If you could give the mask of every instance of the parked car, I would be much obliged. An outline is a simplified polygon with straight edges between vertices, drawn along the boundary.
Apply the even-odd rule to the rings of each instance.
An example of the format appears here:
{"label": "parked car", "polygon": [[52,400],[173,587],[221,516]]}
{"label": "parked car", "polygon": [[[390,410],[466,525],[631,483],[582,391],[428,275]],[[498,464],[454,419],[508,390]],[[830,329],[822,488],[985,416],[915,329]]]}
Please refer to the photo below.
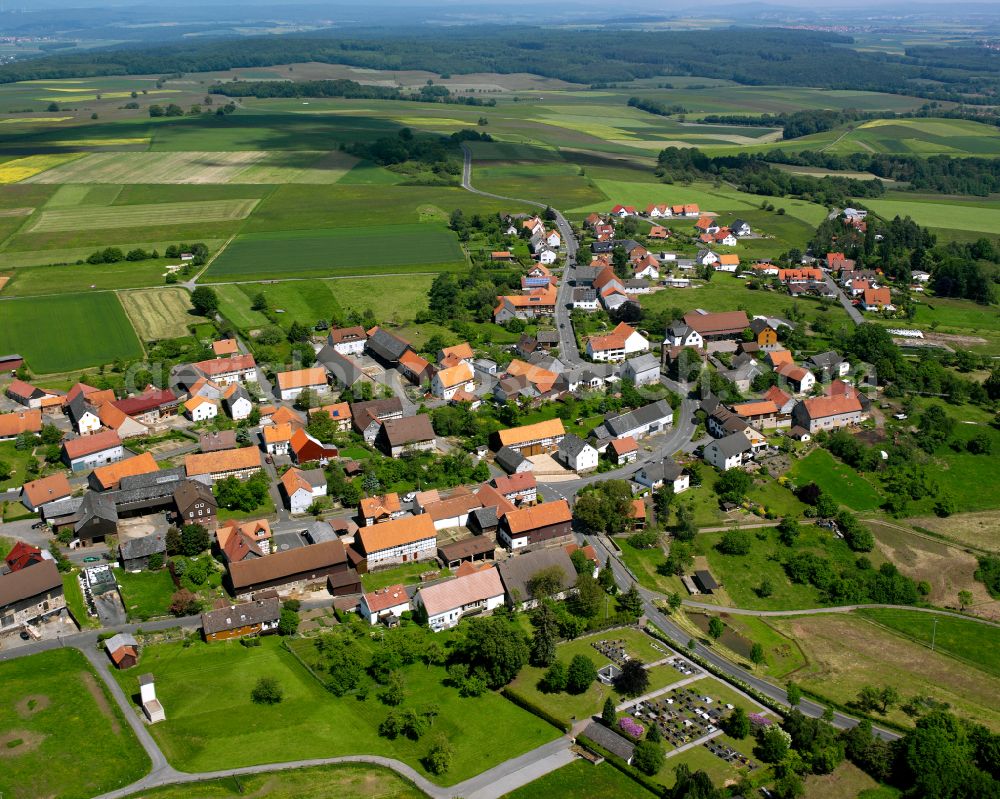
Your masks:
{"label": "parked car", "polygon": [[100,561],[100,558],[96,556],[88,556],[83,559],[83,563],[92,563]]}

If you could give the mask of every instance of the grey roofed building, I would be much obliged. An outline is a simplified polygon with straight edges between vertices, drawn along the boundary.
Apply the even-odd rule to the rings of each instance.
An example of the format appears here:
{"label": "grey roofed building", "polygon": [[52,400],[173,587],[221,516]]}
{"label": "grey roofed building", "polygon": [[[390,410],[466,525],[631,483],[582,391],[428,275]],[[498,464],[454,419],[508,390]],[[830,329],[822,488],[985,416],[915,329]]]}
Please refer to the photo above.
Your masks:
{"label": "grey roofed building", "polygon": [[608,752],[624,760],[626,764],[630,764],[634,753],[635,745],[630,741],[597,721],[591,721],[583,731],[583,735]]}
{"label": "grey roofed building", "polygon": [[478,358],[473,361],[474,370],[482,375],[495,375],[497,371],[497,363],[491,359],[483,358]]}
{"label": "grey roofed building", "polygon": [[557,452],[566,459],[575,459],[580,455],[589,444],[581,438],[572,433],[566,433],[558,445]]}
{"label": "grey roofed building", "polygon": [[714,443],[716,448],[724,458],[728,458],[747,451],[751,449],[751,445],[749,440],[743,432],[736,432],[715,441]]}
{"label": "grey roofed building", "polygon": [[510,558],[497,565],[509,602],[519,604],[535,599],[529,588],[530,581],[540,572],[553,568],[561,570],[560,592],[566,592],[576,584],[577,574],[569,555],[562,546],[526,552]]}
{"label": "grey roofed building", "polygon": [[249,393],[242,384],[237,384],[237,385],[233,393],[228,397],[223,397],[223,405],[227,410],[231,410],[234,405],[240,398],[252,403],[252,399]]}
{"label": "grey roofed building", "polygon": [[317,360],[324,368],[335,383],[347,387],[353,386],[367,377],[361,369],[357,367],[351,359],[338,352],[333,345],[327,344],[322,347],[317,355]]}
{"label": "grey roofed building", "polygon": [[74,396],[72,400],[68,403],[67,408],[70,418],[74,425],[77,426],[80,420],[87,412],[96,413],[87,401],[82,391]]}
{"label": "grey roofed building", "polygon": [[749,326],[753,333],[758,334],[767,329],[774,329],[770,324],[766,318],[760,317],[756,317],[750,320]]}
{"label": "grey roofed building", "polygon": [[88,491],[84,496],[78,512],[78,518],[74,526],[74,531],[78,533],[89,525],[96,525],[100,527],[111,525],[116,529],[118,520],[117,510],[111,496],[107,493]]}
{"label": "grey roofed building", "polygon": [[650,482],[669,482],[671,483],[683,474],[683,468],[671,459],[668,458],[661,461],[649,463],[636,471],[633,476],[633,480],[635,475],[644,474],[648,477]]}
{"label": "grey roofed building", "polygon": [[115,652],[119,649],[125,646],[130,646],[134,648],[138,648],[138,643],[134,636],[128,633],[117,633],[104,641],[106,650],[109,654]]}
{"label": "grey roofed building", "polygon": [[557,331],[553,330],[538,330],[535,336],[538,344],[548,346],[558,346],[559,342],[559,336]]}
{"label": "grey roofed building", "polygon": [[699,405],[700,410],[709,415],[713,414],[718,409],[721,404],[720,398],[710,393],[702,399]]}
{"label": "grey roofed building", "polygon": [[[610,415],[606,417],[604,423],[594,431],[598,439],[618,437],[628,435],[632,431],[655,423],[659,420],[669,417],[672,421],[673,410],[667,400],[660,400],[621,415]],[[607,432],[604,436],[600,432],[602,428]]]}
{"label": "grey roofed building", "polygon": [[838,367],[844,360],[836,351],[828,351],[816,354],[808,358],[805,362],[808,368],[822,370],[832,370]]}
{"label": "grey roofed building", "polygon": [[557,358],[543,351],[535,351],[527,358],[527,362],[539,367],[558,374],[562,373],[565,369],[565,365]]}
{"label": "grey roofed building", "polygon": [[627,360],[626,363],[631,371],[637,374],[645,371],[652,370],[660,371],[660,359],[655,355],[651,353],[645,353],[637,357]]}
{"label": "grey roofed building", "polygon": [[380,326],[367,340],[366,347],[369,352],[385,362],[393,364],[397,363],[404,353],[411,348],[410,344],[402,339],[390,333]]}
{"label": "grey roofed building", "polygon": [[638,241],[631,239],[615,239],[613,242],[614,247],[622,247],[628,252],[638,247],[643,247]]}
{"label": "grey roofed building", "polygon": [[631,289],[635,291],[640,291],[644,289],[650,288],[651,284],[648,280],[640,278],[635,278],[631,279],[628,279],[623,282],[627,293]]}
{"label": "grey roofed building", "polygon": [[332,540],[339,539],[338,535],[327,521],[314,521],[304,532],[305,538],[312,544],[316,544]]}
{"label": "grey roofed building", "polygon": [[497,510],[496,506],[490,506],[471,510],[469,514],[468,519],[468,525],[470,529],[477,530],[481,533],[495,531],[498,526]]}
{"label": "grey roofed building", "polygon": [[666,328],[666,338],[677,338],[684,339],[694,330],[682,320],[675,320]]}
{"label": "grey roofed building", "polygon": [[117,490],[104,493],[110,497],[119,514],[140,510],[146,510],[174,504],[173,496],[176,489],[186,481],[186,473],[184,467],[171,468],[143,474],[123,477]]}
{"label": "grey roofed building", "polygon": [[317,469],[305,470],[300,470],[301,476],[314,488],[325,485],[327,481],[325,471],[321,468],[315,468]]}
{"label": "grey roofed building", "polygon": [[203,633],[207,636],[230,630],[277,621],[280,617],[281,607],[279,598],[275,595],[260,599],[229,606],[203,613],[201,618]]}
{"label": "grey roofed building", "polygon": [[515,473],[518,469],[526,460],[519,452],[509,447],[505,446],[498,450],[495,456],[495,463],[510,474]]}
{"label": "grey roofed building", "polygon": [[592,303],[597,301],[597,291],[591,288],[574,288],[572,295],[573,303]]}
{"label": "grey roofed building", "polygon": [[166,550],[165,534],[159,533],[153,533],[140,537],[121,540],[119,544],[120,557],[124,568],[128,569],[130,564],[134,566],[145,566],[150,556],[157,553],[165,554]]}
{"label": "grey roofed building", "polygon": [[587,265],[577,265],[575,272],[575,276],[573,281],[576,286],[590,287],[602,269],[595,266]]}
{"label": "grey roofed building", "polygon": [[694,574],[695,579],[702,590],[710,593],[720,587],[712,575],[709,570],[697,570]]}
{"label": "grey roofed building", "polygon": [[591,243],[591,251],[595,254],[604,254],[612,252],[614,246],[611,241],[595,241]]}

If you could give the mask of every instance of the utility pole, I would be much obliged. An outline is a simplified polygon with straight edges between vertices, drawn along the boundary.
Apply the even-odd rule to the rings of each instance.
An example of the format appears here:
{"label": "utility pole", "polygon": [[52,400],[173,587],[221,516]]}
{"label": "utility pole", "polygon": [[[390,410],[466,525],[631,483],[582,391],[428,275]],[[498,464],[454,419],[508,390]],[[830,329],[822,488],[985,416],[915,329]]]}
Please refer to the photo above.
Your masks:
{"label": "utility pole", "polygon": [[936,635],[936,627],[939,619],[935,616],[933,619],[932,638],[932,643],[931,648],[933,653],[935,651]]}

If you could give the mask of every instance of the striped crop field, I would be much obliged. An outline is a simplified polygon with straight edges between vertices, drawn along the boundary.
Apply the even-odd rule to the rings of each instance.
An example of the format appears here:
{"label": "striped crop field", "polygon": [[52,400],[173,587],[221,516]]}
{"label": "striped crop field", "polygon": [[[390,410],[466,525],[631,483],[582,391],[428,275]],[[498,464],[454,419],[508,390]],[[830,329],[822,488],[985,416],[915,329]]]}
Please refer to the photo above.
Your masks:
{"label": "striped crop field", "polygon": [[191,315],[190,295],[185,289],[177,287],[121,292],[119,296],[127,314],[141,339],[147,341],[179,337],[188,334],[187,325],[201,319]]}
{"label": "striped crop field", "polygon": [[128,184],[282,184],[286,183],[327,184],[335,183],[357,163],[357,159],[338,151],[283,151],[242,150],[227,152],[197,151],[172,152],[154,151],[119,152],[96,152],[88,154],[77,162],[38,176],[30,181],[39,183]]}
{"label": "striped crop field", "polygon": [[29,232],[59,232],[94,229],[119,228],[139,228],[172,225],[232,221],[247,218],[257,203],[258,199],[232,199],[211,201],[117,206],[83,206],[43,210],[32,224]]}

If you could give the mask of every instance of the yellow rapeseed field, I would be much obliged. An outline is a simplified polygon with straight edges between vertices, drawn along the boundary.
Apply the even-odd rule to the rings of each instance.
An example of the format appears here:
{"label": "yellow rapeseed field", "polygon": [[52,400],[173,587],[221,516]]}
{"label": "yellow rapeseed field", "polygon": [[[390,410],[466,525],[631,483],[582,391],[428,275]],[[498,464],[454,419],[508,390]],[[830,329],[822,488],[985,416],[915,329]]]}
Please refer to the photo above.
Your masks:
{"label": "yellow rapeseed field", "polygon": [[16,159],[0,164],[0,184],[16,183],[39,173],[81,157],[84,153],[54,153],[28,156]]}

